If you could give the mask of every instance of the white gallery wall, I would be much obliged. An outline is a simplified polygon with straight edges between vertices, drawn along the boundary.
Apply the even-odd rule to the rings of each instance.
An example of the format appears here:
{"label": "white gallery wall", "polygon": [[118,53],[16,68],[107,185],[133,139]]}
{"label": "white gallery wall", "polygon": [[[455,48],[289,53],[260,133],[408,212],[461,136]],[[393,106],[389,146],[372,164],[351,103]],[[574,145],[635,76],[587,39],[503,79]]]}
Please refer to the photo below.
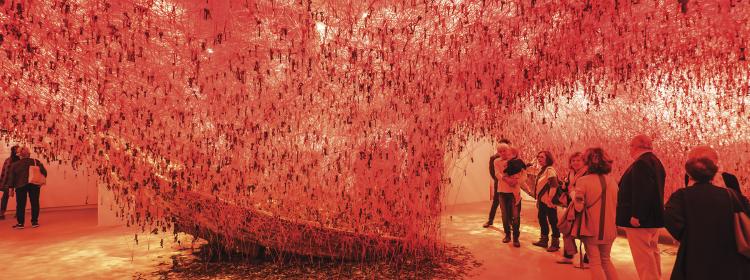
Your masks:
{"label": "white gallery wall", "polygon": [[445,162],[447,175],[450,179],[450,183],[447,189],[443,192],[444,196],[443,201],[445,206],[478,202],[483,201],[490,201],[490,194],[491,178],[489,174],[489,159],[496,151],[495,145],[487,139],[475,139],[467,141],[465,150],[460,153],[450,153],[446,154]]}
{"label": "white gallery wall", "polygon": [[[42,209],[48,208],[69,207],[94,206],[97,204],[98,196],[97,184],[95,176],[90,176],[81,170],[75,171],[70,165],[62,165],[55,163],[50,163],[40,158],[40,160],[45,166],[48,172],[47,185],[42,187],[40,198],[40,204]],[[10,156],[10,147],[15,143],[10,143],[0,142],[0,164]],[[9,198],[8,211],[14,211],[16,206],[15,198]],[[38,158],[33,153],[31,157]],[[30,206],[27,203],[27,210]]]}

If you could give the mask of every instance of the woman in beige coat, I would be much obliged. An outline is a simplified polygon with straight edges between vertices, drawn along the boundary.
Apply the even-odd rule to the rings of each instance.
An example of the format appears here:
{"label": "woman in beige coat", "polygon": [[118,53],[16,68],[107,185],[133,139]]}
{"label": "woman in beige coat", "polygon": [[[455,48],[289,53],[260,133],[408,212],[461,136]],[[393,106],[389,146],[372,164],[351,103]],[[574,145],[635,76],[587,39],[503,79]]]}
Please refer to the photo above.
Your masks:
{"label": "woman in beige coat", "polygon": [[615,221],[618,186],[617,182],[610,175],[612,162],[601,148],[589,148],[584,155],[584,161],[588,169],[588,175],[582,177],[577,181],[574,202],[575,210],[579,212],[586,209],[589,219],[581,227],[581,236],[589,257],[592,279],[618,279],[617,274],[610,257],[612,245],[617,235]]}

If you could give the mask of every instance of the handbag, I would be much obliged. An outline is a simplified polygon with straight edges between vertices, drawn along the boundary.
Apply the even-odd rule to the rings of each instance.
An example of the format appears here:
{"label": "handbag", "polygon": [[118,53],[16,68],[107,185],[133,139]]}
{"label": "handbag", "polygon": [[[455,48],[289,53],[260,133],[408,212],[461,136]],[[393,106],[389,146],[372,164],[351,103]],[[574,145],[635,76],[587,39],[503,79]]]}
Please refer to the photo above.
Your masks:
{"label": "handbag", "polygon": [[734,191],[727,188],[731,201],[732,199],[733,208],[734,230],[736,242],[737,249],[740,254],[750,259],[750,218],[745,211],[739,199],[736,195]]}
{"label": "handbag", "polygon": [[[552,203],[557,206],[564,207],[568,205],[571,200],[570,195],[567,188],[564,189],[560,187],[558,187],[554,195],[551,200]],[[558,181],[558,185],[562,186],[562,182]]]}
{"label": "handbag", "polygon": [[581,212],[576,212],[575,218],[571,232],[571,236],[578,238],[585,237],[591,237],[595,236],[595,228],[593,219],[591,218],[590,209],[592,207],[601,201],[602,205],[600,208],[600,218],[598,232],[599,234],[598,239],[603,240],[606,203],[606,198],[602,198],[606,195],[607,187],[606,181],[602,175],[599,175],[600,182],[602,189],[600,196],[592,203],[584,208]]}
{"label": "handbag", "polygon": [[32,160],[34,161],[34,165],[33,166],[29,166],[28,177],[28,183],[36,185],[41,186],[46,184],[46,176],[43,175],[40,168],[37,164],[37,160]]}
{"label": "handbag", "polygon": [[561,217],[559,217],[557,226],[560,232],[563,236],[567,236],[571,235],[572,230],[572,226],[575,219],[575,210],[571,210],[575,207],[571,201],[562,213]]}

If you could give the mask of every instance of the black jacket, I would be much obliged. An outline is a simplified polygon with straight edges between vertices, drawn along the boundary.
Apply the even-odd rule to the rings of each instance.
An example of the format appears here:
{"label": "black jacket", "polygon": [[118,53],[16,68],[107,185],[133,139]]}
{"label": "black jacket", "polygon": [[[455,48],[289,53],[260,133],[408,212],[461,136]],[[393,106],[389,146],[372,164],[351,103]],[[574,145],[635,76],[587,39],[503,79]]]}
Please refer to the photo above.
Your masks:
{"label": "black jacket", "polygon": [[732,203],[729,193],[730,189],[718,187],[705,183],[677,190],[670,197],[665,208],[665,225],[667,229],[674,238],[680,241],[680,245],[671,278],[675,280],[690,279],[700,280],[707,279],[725,279],[729,280],[750,279],[750,259],[745,258],[738,253],[735,241],[733,215],[736,203]]}
{"label": "black jacket", "polygon": [[29,174],[29,167],[34,165],[35,160],[40,169],[41,173],[46,177],[47,175],[47,171],[44,166],[41,162],[35,159],[29,158],[24,158],[15,162],[11,165],[9,174],[8,175],[8,181],[11,187],[18,188],[23,187],[29,184],[28,180]]}
{"label": "black jacket", "polygon": [[659,159],[651,152],[646,152],[635,160],[623,175],[619,183],[618,200],[616,219],[617,226],[624,227],[632,227],[630,223],[630,218],[635,217],[639,219],[640,228],[659,228],[664,226],[663,214],[664,204],[664,187],[666,174],[663,166]]}
{"label": "black jacket", "polygon": [[[748,202],[748,198],[743,195],[740,187],[739,182],[736,176],[730,173],[726,172],[722,172],[721,175],[723,181],[725,186],[733,190],[738,194],[739,194],[739,199],[740,199],[744,202]],[[689,181],[689,177],[686,173],[685,178],[685,185],[687,188]]]}
{"label": "black jacket", "polygon": [[2,166],[2,170],[0,173],[0,189],[3,189],[11,185],[10,181],[8,180],[9,178],[10,168],[13,163],[19,160],[19,158],[17,157],[8,157],[4,162]]}
{"label": "black jacket", "polygon": [[497,193],[498,187],[498,178],[497,178],[494,166],[494,161],[500,157],[500,156],[496,154],[492,156],[491,157],[489,161],[489,169],[490,175],[493,181],[494,192]]}
{"label": "black jacket", "polygon": [[514,157],[508,161],[507,166],[503,171],[503,172],[509,176],[512,176],[519,173],[525,169],[526,169],[526,165],[522,160],[517,157]]}

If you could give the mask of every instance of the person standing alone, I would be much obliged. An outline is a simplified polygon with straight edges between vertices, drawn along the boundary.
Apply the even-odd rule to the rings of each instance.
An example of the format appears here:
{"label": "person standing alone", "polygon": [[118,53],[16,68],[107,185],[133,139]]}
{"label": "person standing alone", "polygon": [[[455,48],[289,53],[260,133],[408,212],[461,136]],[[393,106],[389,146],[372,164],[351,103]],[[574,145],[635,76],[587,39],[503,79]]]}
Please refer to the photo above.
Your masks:
{"label": "person standing alone", "polygon": [[47,172],[43,164],[39,161],[30,157],[30,150],[26,147],[21,147],[19,150],[20,159],[11,165],[8,175],[8,181],[15,190],[16,194],[16,212],[17,224],[12,227],[16,229],[23,229],[25,224],[25,213],[27,197],[28,197],[31,205],[31,223],[34,228],[39,226],[38,220],[40,209],[40,193],[41,185],[30,182],[30,168],[35,166],[39,168],[39,172],[46,178]]}
{"label": "person standing alone", "polygon": [[624,228],[639,278],[645,280],[661,279],[660,257],[658,247],[658,229],[664,227],[664,185],[666,176],[664,167],[659,159],[654,155],[652,141],[648,136],[638,135],[631,140],[629,148],[630,154],[634,161],[623,174],[619,184],[618,200],[616,218],[617,226]]}

